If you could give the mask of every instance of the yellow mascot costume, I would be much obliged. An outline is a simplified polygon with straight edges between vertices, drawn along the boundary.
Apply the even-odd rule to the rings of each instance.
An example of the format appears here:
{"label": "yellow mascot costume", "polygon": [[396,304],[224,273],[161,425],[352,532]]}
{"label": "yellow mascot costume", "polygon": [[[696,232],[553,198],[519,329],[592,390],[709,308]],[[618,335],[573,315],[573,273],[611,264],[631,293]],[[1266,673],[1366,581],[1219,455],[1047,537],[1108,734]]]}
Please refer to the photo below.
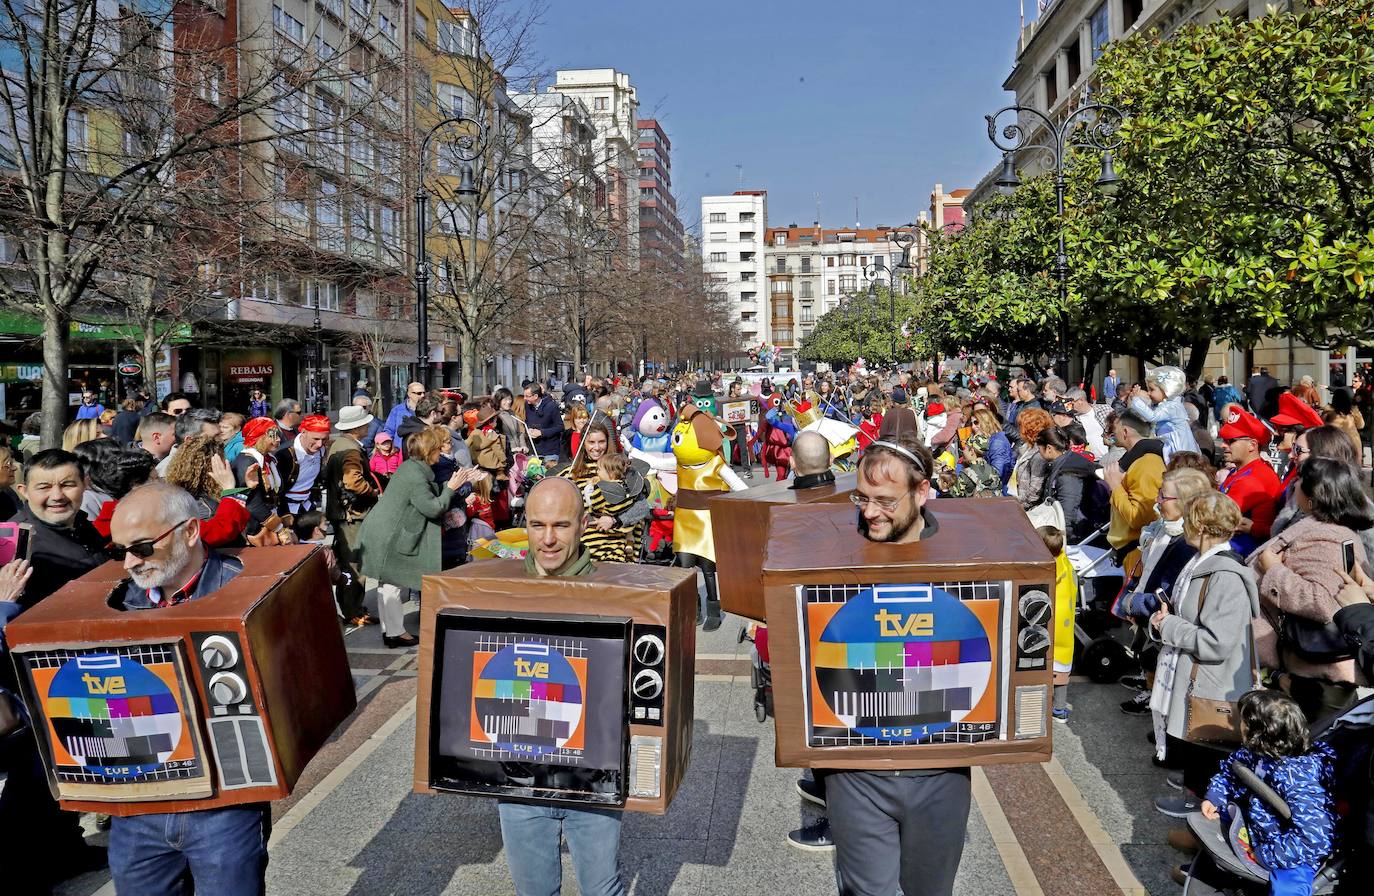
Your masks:
{"label": "yellow mascot costume", "polygon": [[671,436],[671,447],[677,462],[677,488],[673,543],[676,566],[700,569],[705,579],[705,594],[697,616],[705,632],[720,628],[722,618],[715,577],[715,552],[708,501],[714,495],[745,489],[746,485],[727,463],[722,451],[725,438],[735,436],[732,427],[725,434],[711,416],[693,404],[684,404]]}

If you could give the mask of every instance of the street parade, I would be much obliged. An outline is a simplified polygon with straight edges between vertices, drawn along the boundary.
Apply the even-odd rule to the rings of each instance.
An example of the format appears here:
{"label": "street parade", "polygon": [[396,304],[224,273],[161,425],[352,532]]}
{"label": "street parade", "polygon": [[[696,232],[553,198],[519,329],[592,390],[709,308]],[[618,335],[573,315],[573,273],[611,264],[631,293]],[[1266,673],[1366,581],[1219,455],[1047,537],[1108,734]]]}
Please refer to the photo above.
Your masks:
{"label": "street parade", "polygon": [[[0,221],[0,896],[626,896],[838,893],[842,896],[1369,896],[1374,884],[1374,0],[1053,0],[928,4],[868,18],[806,0],[787,8],[479,0],[461,9],[425,0],[214,0],[126,5],[89,0],[22,0],[1,16],[0,174],[9,188]],[[926,123],[878,137],[900,92]],[[635,70],[559,67],[570,48]],[[833,107],[850,123],[798,131],[796,123]]]}

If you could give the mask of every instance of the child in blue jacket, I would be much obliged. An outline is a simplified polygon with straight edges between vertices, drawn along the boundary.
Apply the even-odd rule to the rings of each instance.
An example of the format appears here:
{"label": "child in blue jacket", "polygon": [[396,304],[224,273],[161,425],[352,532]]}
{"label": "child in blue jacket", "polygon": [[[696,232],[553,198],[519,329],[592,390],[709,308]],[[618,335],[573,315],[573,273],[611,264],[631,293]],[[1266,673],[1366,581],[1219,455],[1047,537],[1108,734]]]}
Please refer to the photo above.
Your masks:
{"label": "child in blue jacket", "polygon": [[[1270,872],[1270,893],[1274,896],[1310,896],[1315,875],[1334,850],[1334,815],[1331,791],[1334,755],[1326,743],[1312,743],[1305,718],[1297,703],[1280,691],[1258,690],[1244,694],[1239,703],[1244,747],[1223,762],[1221,771],[1211,779],[1201,810],[1208,819],[1220,819],[1234,802],[1244,817],[1256,859]],[[1230,768],[1232,760],[1250,767],[1287,803],[1292,812],[1291,821],[1283,822],[1265,803],[1238,781]]]}

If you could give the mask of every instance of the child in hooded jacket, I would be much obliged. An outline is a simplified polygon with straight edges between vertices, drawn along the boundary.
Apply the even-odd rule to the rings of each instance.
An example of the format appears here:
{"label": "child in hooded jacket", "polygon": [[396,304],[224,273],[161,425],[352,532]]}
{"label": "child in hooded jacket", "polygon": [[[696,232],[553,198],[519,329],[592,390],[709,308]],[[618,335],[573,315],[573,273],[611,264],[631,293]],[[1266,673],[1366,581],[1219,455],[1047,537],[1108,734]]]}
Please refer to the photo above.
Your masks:
{"label": "child in hooded jacket", "polygon": [[[1256,860],[1269,871],[1271,896],[1310,896],[1316,872],[1333,853],[1335,821],[1331,791],[1334,755],[1326,743],[1313,743],[1304,715],[1296,702],[1279,691],[1257,690],[1245,694],[1239,702],[1243,747],[1222,763],[1221,771],[1212,778],[1201,811],[1206,817],[1230,826],[1229,806],[1237,805],[1245,821]],[[1287,803],[1293,814],[1286,823],[1276,816],[1270,807],[1238,780],[1230,768],[1233,760],[1250,768]]]}

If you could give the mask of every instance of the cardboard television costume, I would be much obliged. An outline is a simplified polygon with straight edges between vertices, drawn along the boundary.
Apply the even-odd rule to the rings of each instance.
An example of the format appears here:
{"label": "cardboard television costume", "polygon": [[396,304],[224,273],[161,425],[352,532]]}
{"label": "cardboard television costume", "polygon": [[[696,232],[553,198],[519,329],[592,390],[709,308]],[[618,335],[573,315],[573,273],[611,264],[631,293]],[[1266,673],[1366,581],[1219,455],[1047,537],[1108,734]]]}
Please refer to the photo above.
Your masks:
{"label": "cardboard television costume", "polygon": [[857,473],[837,474],[835,482],[806,489],[793,489],[794,480],[769,481],[743,491],[714,496],[708,501],[717,561],[717,585],[723,610],[758,622],[767,622],[763,592],[762,567],[769,534],[770,513],[773,508],[816,503],[833,503],[848,506],[848,496],[854,490]]}
{"label": "cardboard television costume", "polygon": [[773,680],[778,766],[882,770],[1048,761],[1051,751],[1049,718],[1053,668],[1050,659],[1055,561],[1014,501],[1007,499],[939,499],[926,504],[939,529],[914,544],[871,543],[856,532],[854,507],[829,503],[773,508],[763,570]]}
{"label": "cardboard television costume", "polygon": [[599,563],[591,574],[574,578],[529,576],[521,560],[468,563],[460,572],[423,578],[414,780],[416,793],[444,792],[664,814],[684,776],[691,753],[697,593],[694,571],[647,565]]}
{"label": "cardboard television costume", "polygon": [[126,573],[118,562],[105,564],[43,601],[11,623],[6,632],[54,794],[64,809],[124,816],[209,809],[286,798],[308,762],[357,705],[323,551],[312,546],[278,547],[222,552],[240,558],[244,570],[217,592],[170,607],[150,610],[119,610]]}

